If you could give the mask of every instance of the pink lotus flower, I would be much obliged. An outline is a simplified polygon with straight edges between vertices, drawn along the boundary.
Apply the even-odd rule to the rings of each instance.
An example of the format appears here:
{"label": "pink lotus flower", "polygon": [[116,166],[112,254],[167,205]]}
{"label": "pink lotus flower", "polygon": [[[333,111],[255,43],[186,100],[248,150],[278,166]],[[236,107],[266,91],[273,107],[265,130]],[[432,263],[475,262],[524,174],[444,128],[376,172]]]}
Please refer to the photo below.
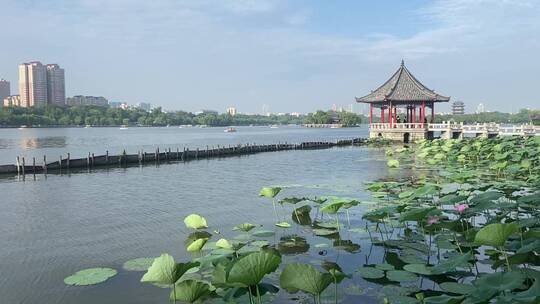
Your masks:
{"label": "pink lotus flower", "polygon": [[439,217],[435,216],[429,216],[427,220],[427,225],[431,225],[439,223]]}
{"label": "pink lotus flower", "polygon": [[460,204],[456,206],[455,205],[454,210],[461,214],[467,209],[469,208],[469,205],[467,204]]}

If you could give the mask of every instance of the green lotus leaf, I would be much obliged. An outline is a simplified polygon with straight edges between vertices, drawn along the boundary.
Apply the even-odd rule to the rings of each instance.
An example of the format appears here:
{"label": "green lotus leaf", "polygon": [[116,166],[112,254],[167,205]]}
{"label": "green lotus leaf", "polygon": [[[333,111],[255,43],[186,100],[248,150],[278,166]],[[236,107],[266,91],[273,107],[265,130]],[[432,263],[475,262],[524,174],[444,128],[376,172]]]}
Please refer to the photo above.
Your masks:
{"label": "green lotus leaf", "polygon": [[488,191],[480,194],[472,198],[470,201],[473,204],[477,204],[483,202],[491,202],[496,200],[503,196],[504,196],[504,194],[499,192],[492,191]]}
{"label": "green lotus leaf", "polygon": [[168,254],[162,254],[160,257],[156,258],[150,267],[141,279],[141,282],[145,282],[162,285],[172,285],[179,280],[182,275],[192,268],[201,265],[197,262],[183,263],[176,263],[173,257]]}
{"label": "green lotus leaf", "polygon": [[326,205],[321,208],[321,212],[329,214],[336,214],[339,210],[342,206],[343,207],[345,203],[342,201],[337,201]]}
{"label": "green lotus leaf", "polygon": [[224,249],[232,249],[233,247],[231,243],[227,240],[223,238],[220,238],[216,243],[216,247]]}
{"label": "green lotus leaf", "polygon": [[386,272],[386,276],[390,281],[403,282],[412,282],[416,281],[418,277],[414,274],[413,273],[401,270],[392,270]]}
{"label": "green lotus leaf", "polygon": [[500,272],[485,274],[478,278],[473,283],[476,288],[475,292],[471,293],[471,295],[483,298],[485,294],[494,294],[522,287],[523,281],[527,278],[524,274],[518,271],[512,271],[510,272]]}
{"label": "green lotus leaf", "polygon": [[417,222],[423,221],[426,219],[427,215],[435,211],[436,211],[436,207],[431,207],[429,208],[423,208],[413,209],[405,212],[401,214],[400,219],[400,221],[404,222],[405,221],[419,221]]}
{"label": "green lotus leaf", "polygon": [[370,279],[379,279],[384,277],[385,276],[384,271],[373,267],[361,267],[357,270],[363,278]]}
{"label": "green lotus leaf", "polygon": [[252,233],[252,236],[259,237],[269,237],[275,235],[275,233],[274,231],[264,230],[259,230]]}
{"label": "green lotus leaf", "polygon": [[78,286],[82,286],[98,284],[104,282],[117,274],[117,270],[110,268],[91,268],[78,271],[72,275],[65,278],[64,283],[68,285]]}
{"label": "green lotus leaf", "polygon": [[486,226],[479,230],[475,236],[474,242],[478,244],[492,246],[496,247],[503,246],[506,241],[510,235],[519,231],[519,226],[513,223],[507,224],[496,223],[494,224],[490,224]]}
{"label": "green lotus leaf", "polygon": [[316,268],[308,264],[296,263],[290,263],[284,268],[280,276],[280,283],[281,287],[293,293],[299,290],[316,296],[321,294],[334,280],[331,274],[319,272]]}
{"label": "green lotus leaf", "polygon": [[291,226],[292,225],[286,222],[281,222],[274,224],[278,227],[283,228],[290,228]]}
{"label": "green lotus leaf", "polygon": [[279,201],[280,204],[285,204],[285,203],[289,204],[293,204],[293,205],[303,201],[308,200],[305,198],[301,198],[291,197],[287,197],[289,198],[284,198],[280,200]]}
{"label": "green lotus leaf", "polygon": [[314,229],[312,230],[315,235],[322,236],[326,236],[335,235],[339,233],[337,230],[323,229]]}
{"label": "green lotus leaf", "polygon": [[189,252],[195,252],[200,251],[205,244],[208,240],[208,238],[201,238],[194,241],[190,244],[188,245],[186,250]]}
{"label": "green lotus leaf", "polygon": [[455,297],[446,295],[440,295],[442,296],[437,296],[425,298],[424,303],[427,304],[458,304],[462,302],[464,298],[463,296],[459,296]]}
{"label": "green lotus leaf", "polygon": [[445,261],[440,262],[439,264],[433,267],[431,267],[431,273],[434,274],[442,274],[453,271],[458,267],[464,267],[468,266],[468,261],[472,259],[473,257],[472,253],[468,251],[468,253],[462,255],[458,254],[452,257]]}
{"label": "green lotus leaf", "polygon": [[400,162],[398,160],[394,159],[389,159],[387,162],[387,166],[390,168],[398,168],[400,166]]}
{"label": "green lotus leaf", "polygon": [[453,282],[443,282],[445,283],[440,283],[439,286],[443,291],[456,294],[465,295],[474,292],[475,288],[473,285]]}
{"label": "green lotus leaf", "polygon": [[251,253],[235,261],[234,263],[228,272],[227,277],[227,281],[231,283],[238,283],[242,284],[246,287],[255,285],[259,283],[265,275],[275,271],[281,262],[281,256],[278,251],[271,249],[267,249],[257,252]]}
{"label": "green lotus leaf", "polygon": [[376,264],[375,267],[376,268],[384,271],[395,270],[395,267],[393,265],[386,263],[382,263],[384,264]]}
{"label": "green lotus leaf", "polygon": [[279,187],[265,187],[260,190],[259,196],[261,196],[269,198],[274,198],[281,190],[281,188]]}
{"label": "green lotus leaf", "polygon": [[256,225],[249,223],[242,223],[244,224],[240,224],[234,227],[233,230],[239,230],[247,232],[251,230],[256,227]]}
{"label": "green lotus leaf", "polygon": [[208,226],[205,218],[197,214],[191,214],[184,219],[184,222],[187,228],[198,229],[207,228]]}
{"label": "green lotus leaf", "polygon": [[194,280],[184,280],[184,281],[177,283],[174,288],[171,292],[170,299],[173,301],[180,301],[189,303],[193,303],[199,300],[201,300],[209,296],[213,293],[214,288],[210,285],[202,281]]}
{"label": "green lotus leaf", "polygon": [[423,275],[431,275],[432,273],[431,268],[427,266],[424,264],[408,264],[403,266],[403,269],[410,272]]}
{"label": "green lotus leaf", "polygon": [[156,258],[137,258],[125,262],[123,265],[123,269],[130,271],[146,271],[152,264],[155,259]]}

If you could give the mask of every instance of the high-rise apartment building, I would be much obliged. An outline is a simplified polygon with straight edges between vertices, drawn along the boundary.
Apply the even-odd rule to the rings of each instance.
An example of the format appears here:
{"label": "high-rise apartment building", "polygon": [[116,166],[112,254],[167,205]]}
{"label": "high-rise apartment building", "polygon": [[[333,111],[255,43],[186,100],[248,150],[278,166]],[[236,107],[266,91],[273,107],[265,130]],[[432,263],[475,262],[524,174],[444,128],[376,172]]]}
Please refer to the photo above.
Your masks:
{"label": "high-rise apartment building", "polygon": [[66,105],[65,88],[65,82],[64,69],[60,68],[60,66],[56,64],[47,64],[46,68],[47,70],[47,100],[48,104],[57,105]]}
{"label": "high-rise apartment building", "polygon": [[59,105],[66,105],[65,90],[65,81],[64,70],[58,64],[52,64],[44,65],[38,61],[32,62],[19,65],[19,93],[22,107],[27,107],[40,106],[48,104]]}
{"label": "high-rise apartment building", "polygon": [[39,106],[47,104],[47,68],[38,61],[20,64],[19,66],[19,90],[21,101],[21,107],[28,107]]}
{"label": "high-rise apartment building", "polygon": [[10,86],[10,82],[6,80],[2,79],[0,79],[0,100],[2,100],[3,102],[4,98],[5,98],[11,95]]}
{"label": "high-rise apartment building", "polygon": [[237,114],[237,110],[236,107],[228,107],[226,111],[229,115],[234,116]]}

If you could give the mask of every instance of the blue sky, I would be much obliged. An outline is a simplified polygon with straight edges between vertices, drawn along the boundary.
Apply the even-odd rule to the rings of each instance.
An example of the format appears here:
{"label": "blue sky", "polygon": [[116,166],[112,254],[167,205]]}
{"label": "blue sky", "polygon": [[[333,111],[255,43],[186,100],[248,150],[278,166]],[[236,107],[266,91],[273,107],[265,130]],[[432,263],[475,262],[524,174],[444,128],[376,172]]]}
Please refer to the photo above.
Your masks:
{"label": "blue sky", "polygon": [[11,81],[13,92],[17,86],[17,64],[37,59],[45,63],[58,63],[66,69],[67,96],[82,94],[105,96],[111,100],[132,103],[146,101],[171,109],[197,110],[207,108],[223,111],[229,106],[236,106],[240,112],[261,112],[264,104],[273,112],[305,112],[330,108],[332,104],[345,105],[353,103],[354,97],[364,95],[381,84],[397,69],[403,57],[408,67],[424,84],[440,93],[465,102],[470,112],[483,102],[489,110],[514,111],[524,107],[540,108],[540,98],[536,91],[539,82],[540,56],[540,0],[369,1],[279,0],[0,0],[0,19],[3,25],[0,53],[0,76]]}

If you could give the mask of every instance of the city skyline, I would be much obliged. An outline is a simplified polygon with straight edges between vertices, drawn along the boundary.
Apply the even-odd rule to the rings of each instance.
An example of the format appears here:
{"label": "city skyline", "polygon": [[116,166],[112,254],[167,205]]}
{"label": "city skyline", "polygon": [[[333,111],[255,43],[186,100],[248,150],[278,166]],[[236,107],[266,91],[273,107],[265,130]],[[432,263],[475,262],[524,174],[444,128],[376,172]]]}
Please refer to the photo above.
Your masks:
{"label": "city skyline", "polygon": [[512,112],[533,106],[539,102],[532,90],[540,64],[536,56],[540,47],[535,38],[540,32],[540,22],[536,17],[540,11],[540,4],[536,1],[504,2],[492,0],[480,1],[385,1],[381,4],[347,1],[331,4],[320,1],[219,1],[180,2],[169,0],[150,2],[139,0],[127,1],[74,1],[52,0],[45,3],[7,0],[0,16],[8,24],[16,24],[20,15],[45,16],[51,21],[44,26],[37,22],[38,18],[25,18],[25,22],[5,33],[6,42],[22,36],[29,38],[0,50],[0,76],[14,83],[17,63],[37,58],[47,62],[59,62],[69,70],[68,96],[79,95],[107,96],[109,100],[149,100],[170,110],[181,109],[194,111],[202,107],[224,109],[232,103],[248,112],[259,112],[263,104],[270,104],[273,112],[301,111],[306,112],[327,108],[333,104],[350,104],[355,98],[371,91],[404,60],[410,68],[426,85],[471,105],[481,102],[493,110]]}

